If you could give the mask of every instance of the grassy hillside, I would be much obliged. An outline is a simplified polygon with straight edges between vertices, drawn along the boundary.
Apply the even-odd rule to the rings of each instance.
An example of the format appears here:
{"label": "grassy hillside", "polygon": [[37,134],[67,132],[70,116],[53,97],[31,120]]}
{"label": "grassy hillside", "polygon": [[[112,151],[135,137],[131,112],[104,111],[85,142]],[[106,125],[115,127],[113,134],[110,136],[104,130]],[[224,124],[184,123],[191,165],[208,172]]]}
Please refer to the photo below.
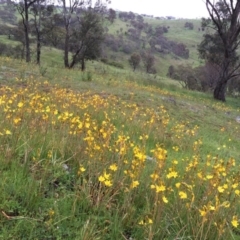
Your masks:
{"label": "grassy hillside", "polygon": [[44,69],[8,58],[1,58],[0,75],[1,93],[0,102],[1,120],[0,143],[0,172],[1,176],[0,191],[1,224],[0,235],[3,239],[77,239],[174,239],[238,239],[239,199],[240,195],[239,180],[239,142],[240,126],[235,117],[240,116],[238,99],[229,98],[227,103],[214,102],[210,95],[183,90],[165,78],[156,80],[153,76],[140,73],[134,74],[125,70],[120,70],[98,63],[92,63],[87,73],[82,73],[77,70],[66,70],[53,64]]}
{"label": "grassy hillside", "polygon": [[[183,64],[187,64],[193,66],[197,66],[201,63],[198,58],[197,47],[201,40],[204,32],[198,30],[201,24],[201,20],[186,20],[182,19],[174,20],[161,20],[153,18],[148,18],[146,17],[142,19],[144,24],[148,24],[154,29],[158,27],[168,26],[168,33],[164,33],[163,36],[167,38],[170,41],[174,41],[177,43],[183,43],[189,51],[189,59],[184,59],[175,55],[174,53],[164,54],[155,52],[154,54],[156,59],[155,67],[159,76],[166,76],[169,66],[172,65],[177,66]],[[116,39],[122,35],[124,44],[130,44],[134,45],[136,41],[129,39],[127,34],[129,29],[133,27],[130,20],[125,21],[119,18],[117,18],[112,25],[107,20],[106,25],[108,29],[108,34],[112,34]],[[132,52],[138,52],[142,51],[141,47],[131,49],[131,51],[127,54],[122,51],[122,47],[120,44],[118,51],[113,51],[107,47],[105,49],[104,55],[107,55],[108,58],[121,63],[125,69],[129,70],[130,68],[128,61],[129,57]],[[9,22],[13,13],[11,9],[4,4],[0,4],[0,10],[7,14],[2,16],[0,24],[3,26],[7,26],[11,28],[14,28],[13,22]],[[1,33],[2,32],[9,32],[9,30],[0,29],[0,39],[0,43],[16,45],[18,43],[14,41],[8,41],[8,37],[5,33]],[[138,39],[144,39],[146,46],[146,50],[150,48],[149,44],[150,36],[147,36],[145,30],[142,30],[141,34]],[[187,21],[194,24],[194,30],[187,30],[184,26]],[[20,19],[20,15],[15,12],[13,16],[15,17],[15,25]],[[138,70],[144,72],[143,64],[141,64],[141,68]],[[34,45],[32,50],[34,53]],[[6,11],[9,9],[9,12]]]}
{"label": "grassy hillside", "polygon": [[[144,18],[144,22],[147,23],[154,28],[161,26],[169,26],[168,33],[164,34],[167,39],[175,41],[179,43],[182,43],[186,45],[190,52],[188,60],[177,57],[172,54],[159,54],[155,53],[156,61],[156,67],[158,74],[162,76],[166,76],[168,69],[170,65],[176,66],[184,64],[190,65],[194,67],[199,66],[200,62],[198,55],[197,47],[203,37],[204,31],[199,31],[199,28],[201,28],[201,20],[178,19],[176,20],[161,20],[153,18]],[[109,32],[107,32],[116,36],[117,32],[121,32],[120,29],[122,29],[122,32],[128,32],[128,29],[132,28],[131,24],[120,19],[116,19],[113,25],[108,24]],[[122,62],[126,63],[124,66],[129,68],[127,61],[129,55],[122,53],[118,53],[118,58]],[[186,29],[184,26],[186,22],[191,22],[195,25],[193,30]],[[141,34],[144,36],[144,33]]]}

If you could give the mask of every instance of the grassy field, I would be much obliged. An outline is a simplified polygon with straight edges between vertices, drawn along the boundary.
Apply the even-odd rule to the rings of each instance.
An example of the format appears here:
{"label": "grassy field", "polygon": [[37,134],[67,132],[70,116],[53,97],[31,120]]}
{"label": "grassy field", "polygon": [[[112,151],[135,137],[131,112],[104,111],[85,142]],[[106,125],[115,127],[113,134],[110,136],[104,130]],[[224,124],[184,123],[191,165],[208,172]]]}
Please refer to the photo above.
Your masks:
{"label": "grassy field", "polygon": [[240,115],[239,106],[239,99],[228,98],[226,103],[220,103],[213,100],[211,95],[181,89],[177,82],[161,77],[156,77],[139,72],[134,74],[125,70],[116,69],[97,62],[88,63],[88,72],[82,73],[78,69],[67,70],[58,65],[61,58],[54,58],[49,49],[43,49],[47,53],[41,67],[4,57],[0,57],[0,119],[1,123],[0,138],[0,172],[1,176],[0,191],[0,239],[82,239],[87,240],[92,239],[136,239],[239,239],[239,201],[240,195],[239,176],[239,146],[240,126],[235,118]]}

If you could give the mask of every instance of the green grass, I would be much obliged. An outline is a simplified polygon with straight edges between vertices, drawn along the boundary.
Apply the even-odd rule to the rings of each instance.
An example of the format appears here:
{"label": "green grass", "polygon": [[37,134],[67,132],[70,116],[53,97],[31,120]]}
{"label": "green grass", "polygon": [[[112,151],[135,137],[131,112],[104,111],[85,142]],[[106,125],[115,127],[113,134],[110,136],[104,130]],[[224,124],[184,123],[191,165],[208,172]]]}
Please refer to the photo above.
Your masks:
{"label": "green grass", "polygon": [[45,48],[43,52],[43,66],[39,68],[33,64],[28,65],[21,61],[1,57],[0,76],[1,90],[0,105],[1,116],[0,145],[1,176],[0,191],[0,218],[1,224],[0,235],[2,239],[132,239],[239,239],[233,226],[240,215],[239,208],[239,141],[240,125],[234,119],[240,115],[238,99],[228,98],[226,103],[220,103],[213,100],[211,95],[182,89],[177,82],[164,77],[156,77],[139,72],[134,73],[104,65],[99,62],[88,62],[88,72],[82,73],[78,69],[68,70],[61,68],[61,52]]}

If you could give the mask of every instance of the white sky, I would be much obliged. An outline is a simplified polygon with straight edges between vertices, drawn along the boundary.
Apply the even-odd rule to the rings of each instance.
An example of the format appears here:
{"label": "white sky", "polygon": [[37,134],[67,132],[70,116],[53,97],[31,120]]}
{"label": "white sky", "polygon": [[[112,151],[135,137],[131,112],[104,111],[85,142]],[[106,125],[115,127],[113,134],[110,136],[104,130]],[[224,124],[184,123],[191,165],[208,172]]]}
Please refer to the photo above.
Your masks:
{"label": "white sky", "polygon": [[117,10],[127,11],[131,11],[135,13],[152,15],[157,16],[173,16],[179,18],[192,18],[192,19],[204,17],[209,17],[203,0],[111,0],[111,4],[107,7]]}

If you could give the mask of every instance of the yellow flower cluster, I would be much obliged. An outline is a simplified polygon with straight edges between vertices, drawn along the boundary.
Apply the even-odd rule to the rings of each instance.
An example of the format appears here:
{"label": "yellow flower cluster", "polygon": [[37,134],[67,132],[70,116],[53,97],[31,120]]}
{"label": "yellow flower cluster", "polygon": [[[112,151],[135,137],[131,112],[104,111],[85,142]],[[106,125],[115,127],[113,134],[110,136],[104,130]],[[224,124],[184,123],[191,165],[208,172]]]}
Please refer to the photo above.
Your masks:
{"label": "yellow flower cluster", "polygon": [[[153,108],[122,100],[113,95],[102,93],[97,94],[90,91],[81,93],[51,85],[47,82],[42,83],[32,81],[27,83],[27,87],[23,88],[18,87],[14,88],[6,87],[1,87],[0,105],[2,128],[0,135],[0,141],[7,142],[9,138],[16,142],[27,139],[34,163],[38,162],[42,164],[46,160],[54,162],[58,157],[76,164],[76,176],[88,182],[90,187],[95,186],[90,192],[92,198],[103,189],[104,193],[112,194],[110,201],[121,191],[130,199],[141,190],[146,192],[147,198],[153,201],[149,209],[151,217],[140,218],[139,225],[152,225],[168,205],[178,213],[187,212],[193,216],[197,216],[197,224],[210,224],[214,223],[216,228],[223,231],[230,222],[234,228],[238,228],[238,205],[240,200],[239,169],[234,159],[223,160],[217,156],[200,156],[200,150],[203,143],[201,139],[197,139],[198,126],[191,127],[189,122],[183,122],[170,125],[171,120],[164,106]],[[44,145],[46,140],[49,148],[44,155],[39,147],[35,148],[31,144],[40,142]],[[189,145],[193,154],[189,157],[182,155],[177,156]],[[224,210],[228,218],[224,223],[222,218]],[[171,150],[175,154],[173,159],[167,156]],[[54,217],[54,212],[49,212],[49,216]],[[164,143],[169,146],[168,150]]]}

